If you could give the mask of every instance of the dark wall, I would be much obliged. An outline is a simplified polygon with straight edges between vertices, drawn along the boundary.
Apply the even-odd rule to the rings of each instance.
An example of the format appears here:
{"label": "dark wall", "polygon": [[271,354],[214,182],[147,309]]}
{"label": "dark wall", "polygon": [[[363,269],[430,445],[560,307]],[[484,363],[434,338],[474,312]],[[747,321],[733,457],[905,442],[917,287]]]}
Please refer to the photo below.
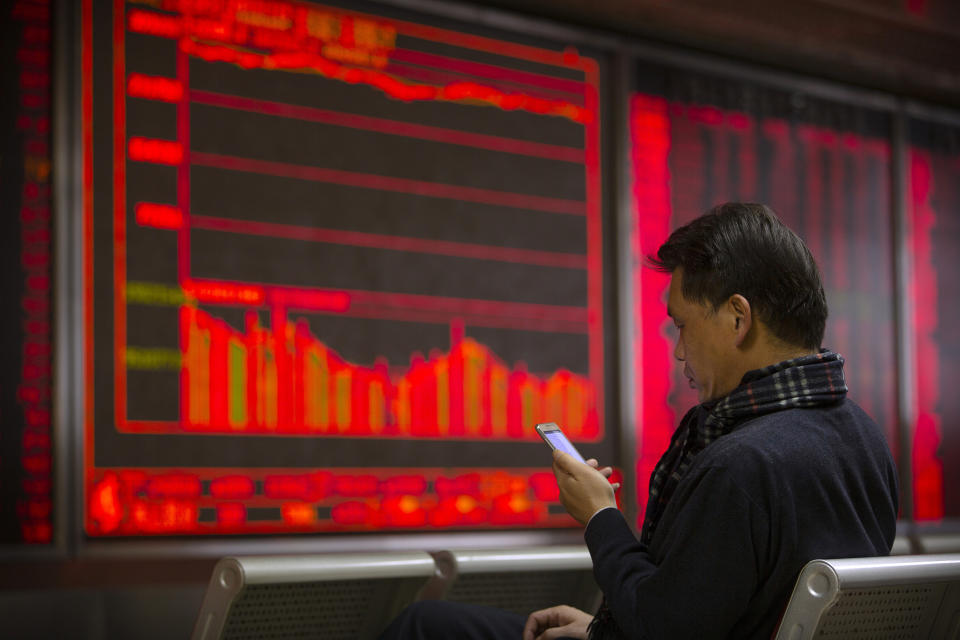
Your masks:
{"label": "dark wall", "polygon": [[[825,78],[960,108],[960,15],[960,5],[950,0],[804,0],[787,5],[739,0],[698,0],[670,5],[653,0],[505,0],[481,4],[636,38],[635,43],[665,42],[700,51],[715,52],[773,67],[808,72],[814,77]],[[211,563],[201,559],[175,569],[171,577],[152,569],[149,561],[135,559],[106,566],[88,563],[48,561],[1,565],[7,579],[0,583],[0,611],[6,621],[1,635],[16,637],[184,637],[195,614]],[[22,510],[17,508],[25,471],[8,463],[22,459],[25,424],[23,399],[35,396],[14,395],[22,378],[25,310],[21,303],[28,276],[21,258],[23,226],[19,222],[4,229],[0,254],[2,261],[3,291],[10,291],[3,333],[4,377],[0,382],[0,498],[1,542],[23,541]],[[0,172],[19,177],[19,184],[0,180],[0,212],[5,220],[19,220],[26,161],[23,129],[18,129],[20,75],[13,74],[22,24],[10,20],[12,6],[3,9],[0,43],[3,71],[0,75]],[[957,234],[954,224],[938,237],[941,256],[956,256],[956,245],[942,244]],[[946,469],[946,487],[956,487],[957,468]],[[952,328],[952,308],[944,313],[939,329]],[[957,510],[956,491],[945,495],[949,510]],[[15,2],[14,7],[43,7],[41,2]],[[956,451],[955,438],[947,443]],[[60,614],[48,616],[51,607]],[[43,444],[39,436],[30,442]]]}
{"label": "dark wall", "polygon": [[683,2],[663,2],[659,0],[485,0],[479,3],[575,24],[680,45],[697,50],[715,52],[751,61],[950,105],[960,107],[960,3],[950,0],[794,0],[790,2],[766,2],[762,0],[691,0]]}

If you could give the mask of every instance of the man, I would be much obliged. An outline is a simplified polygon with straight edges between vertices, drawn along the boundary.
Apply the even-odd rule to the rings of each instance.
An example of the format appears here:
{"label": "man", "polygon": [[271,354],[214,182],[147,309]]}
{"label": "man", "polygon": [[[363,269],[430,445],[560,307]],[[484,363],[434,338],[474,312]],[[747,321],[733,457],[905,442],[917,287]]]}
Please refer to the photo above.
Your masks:
{"label": "man", "polygon": [[[802,241],[763,204],[724,204],[673,233],[651,261],[655,268],[671,273],[668,312],[678,330],[675,354],[701,403],[686,413],[651,478],[650,493],[640,540],[636,539],[616,505],[607,472],[555,451],[554,466],[564,506],[582,525],[605,602],[595,617],[567,606],[532,613],[522,627],[523,640],[573,638],[771,638],[801,567],[810,559],[887,555],[894,540],[897,509],[896,470],[879,427],[846,396],[842,357],[820,349],[828,311],[816,263]],[[518,637],[520,621],[483,612],[474,617],[457,610],[458,630],[448,637]],[[490,635],[473,634],[477,619]]]}

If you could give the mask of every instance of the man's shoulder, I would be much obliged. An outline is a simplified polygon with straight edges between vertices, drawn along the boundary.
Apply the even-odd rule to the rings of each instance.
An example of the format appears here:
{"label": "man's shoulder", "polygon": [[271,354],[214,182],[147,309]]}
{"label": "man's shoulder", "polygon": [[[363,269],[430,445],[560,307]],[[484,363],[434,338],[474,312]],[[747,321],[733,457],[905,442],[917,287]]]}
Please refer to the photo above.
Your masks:
{"label": "man's shoulder", "polygon": [[752,444],[770,446],[797,444],[820,438],[841,434],[857,434],[880,435],[880,430],[876,422],[853,401],[848,399],[844,399],[836,403],[814,407],[790,408],[761,415],[744,421],[717,442]]}
{"label": "man's shoulder", "polygon": [[737,473],[749,473],[763,467],[785,468],[819,459],[835,457],[852,448],[844,445],[854,443],[867,445],[868,450],[863,452],[864,456],[874,455],[886,446],[880,428],[854,401],[844,400],[833,405],[810,408],[790,408],[756,417],[746,421],[728,434],[718,439],[705,449],[697,462],[709,467],[725,467]]}

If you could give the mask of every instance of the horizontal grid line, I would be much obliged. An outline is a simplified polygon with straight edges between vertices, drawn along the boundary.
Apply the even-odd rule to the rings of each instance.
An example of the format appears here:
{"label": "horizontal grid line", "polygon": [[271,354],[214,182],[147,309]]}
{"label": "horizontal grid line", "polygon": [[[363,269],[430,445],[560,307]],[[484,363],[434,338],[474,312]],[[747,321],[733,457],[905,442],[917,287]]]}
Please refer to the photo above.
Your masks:
{"label": "horizontal grid line", "polygon": [[255,99],[201,90],[190,90],[190,100],[196,103],[341,126],[346,127],[446,143],[575,163],[582,163],[586,160],[584,150],[580,148],[519,140],[505,137],[467,132],[452,129],[339,112],[278,102]]}
{"label": "horizontal grid line", "polygon": [[586,255],[515,248],[449,241],[330,229],[257,221],[247,221],[228,218],[191,214],[190,219],[191,227],[235,233],[390,250],[545,266],[576,269],[586,269]]}
{"label": "horizontal grid line", "polygon": [[349,186],[405,193],[445,199],[483,203],[514,208],[569,215],[586,216],[586,203],[581,201],[462,186],[396,177],[286,163],[267,161],[213,153],[191,151],[188,158],[191,163],[204,166],[275,176],[333,183]]}

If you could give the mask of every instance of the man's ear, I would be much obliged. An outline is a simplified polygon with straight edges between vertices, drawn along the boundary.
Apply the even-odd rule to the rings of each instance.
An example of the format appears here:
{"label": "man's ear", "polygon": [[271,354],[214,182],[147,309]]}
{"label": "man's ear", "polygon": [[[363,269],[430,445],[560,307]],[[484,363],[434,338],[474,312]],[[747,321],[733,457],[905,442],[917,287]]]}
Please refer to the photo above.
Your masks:
{"label": "man's ear", "polygon": [[740,346],[746,338],[752,326],[752,310],[749,302],[745,297],[740,294],[735,294],[730,297],[727,304],[734,320],[734,328],[736,332],[736,346]]}

